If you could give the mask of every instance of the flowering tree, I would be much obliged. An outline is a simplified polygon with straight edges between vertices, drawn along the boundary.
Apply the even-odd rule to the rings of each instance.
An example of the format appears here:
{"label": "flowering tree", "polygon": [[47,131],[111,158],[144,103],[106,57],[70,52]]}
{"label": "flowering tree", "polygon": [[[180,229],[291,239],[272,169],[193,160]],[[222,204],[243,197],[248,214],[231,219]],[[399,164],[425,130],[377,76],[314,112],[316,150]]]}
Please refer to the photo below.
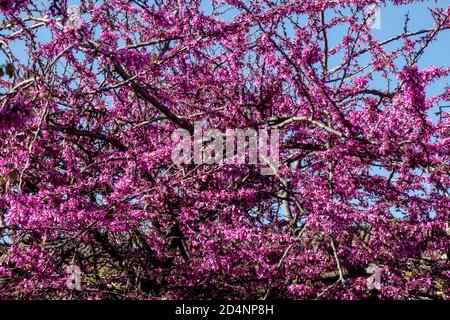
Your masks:
{"label": "flowering tree", "polygon": [[[0,0],[0,62],[0,298],[127,298],[131,299],[282,298],[310,299],[419,298],[449,298],[450,117],[434,117],[429,110],[449,100],[450,88],[435,96],[426,96],[426,89],[435,81],[449,76],[450,67],[418,68],[418,63],[428,46],[450,27],[450,7],[429,10],[435,24],[421,30],[411,30],[407,18],[403,32],[389,39],[377,40],[370,26],[377,7],[387,4],[380,0],[311,1],[211,0],[206,11],[197,0],[139,0],[81,1],[75,11],[69,11],[65,1]],[[279,170],[273,175],[260,175],[258,165],[174,164],[171,159],[173,131],[181,128],[193,133],[194,122],[224,131],[228,128],[279,129],[281,137]],[[367,285],[368,269],[377,273],[378,283]],[[67,285],[75,270],[80,284]],[[394,0],[393,5],[409,4],[420,1]],[[337,42],[329,40],[332,34],[342,34]]]}

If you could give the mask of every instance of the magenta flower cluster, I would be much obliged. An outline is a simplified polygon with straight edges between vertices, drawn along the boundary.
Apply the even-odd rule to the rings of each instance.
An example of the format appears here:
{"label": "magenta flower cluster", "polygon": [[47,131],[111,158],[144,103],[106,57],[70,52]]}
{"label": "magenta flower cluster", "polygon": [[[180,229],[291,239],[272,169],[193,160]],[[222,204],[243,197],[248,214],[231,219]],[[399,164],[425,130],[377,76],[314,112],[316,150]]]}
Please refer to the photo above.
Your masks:
{"label": "magenta flower cluster", "polygon": [[[0,27],[0,61],[14,67],[14,77],[0,77],[0,299],[276,299],[448,299],[450,295],[449,277],[450,231],[450,116],[444,112],[436,117],[436,110],[450,100],[449,66],[423,67],[422,57],[430,45],[448,46],[450,6],[429,8],[435,24],[421,30],[402,30],[390,39],[378,39],[367,22],[368,9],[374,5],[410,5],[419,1],[342,0],[272,1],[211,0],[207,6],[200,0],[161,1],[81,0],[79,23],[70,26],[63,1],[0,1],[0,10],[7,17]],[[280,130],[279,169],[275,175],[260,175],[260,164],[173,164],[171,133],[180,128],[193,132],[194,123],[224,132],[228,129]],[[79,271],[81,291],[68,284],[68,267]],[[447,83],[438,94],[430,95],[428,89],[437,81]],[[370,268],[379,272],[377,283],[367,286]]]}

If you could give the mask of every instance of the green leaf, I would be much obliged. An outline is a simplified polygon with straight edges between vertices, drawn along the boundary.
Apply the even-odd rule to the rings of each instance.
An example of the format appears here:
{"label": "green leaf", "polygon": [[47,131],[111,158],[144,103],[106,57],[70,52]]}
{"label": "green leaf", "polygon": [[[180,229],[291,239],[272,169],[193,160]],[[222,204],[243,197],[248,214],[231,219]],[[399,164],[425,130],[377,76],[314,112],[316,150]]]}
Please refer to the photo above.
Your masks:
{"label": "green leaf", "polygon": [[2,174],[0,174],[0,194],[3,194],[5,185],[6,185],[6,182]]}
{"label": "green leaf", "polygon": [[438,290],[443,290],[444,288],[444,284],[438,281],[438,282],[435,283],[435,288]]}

